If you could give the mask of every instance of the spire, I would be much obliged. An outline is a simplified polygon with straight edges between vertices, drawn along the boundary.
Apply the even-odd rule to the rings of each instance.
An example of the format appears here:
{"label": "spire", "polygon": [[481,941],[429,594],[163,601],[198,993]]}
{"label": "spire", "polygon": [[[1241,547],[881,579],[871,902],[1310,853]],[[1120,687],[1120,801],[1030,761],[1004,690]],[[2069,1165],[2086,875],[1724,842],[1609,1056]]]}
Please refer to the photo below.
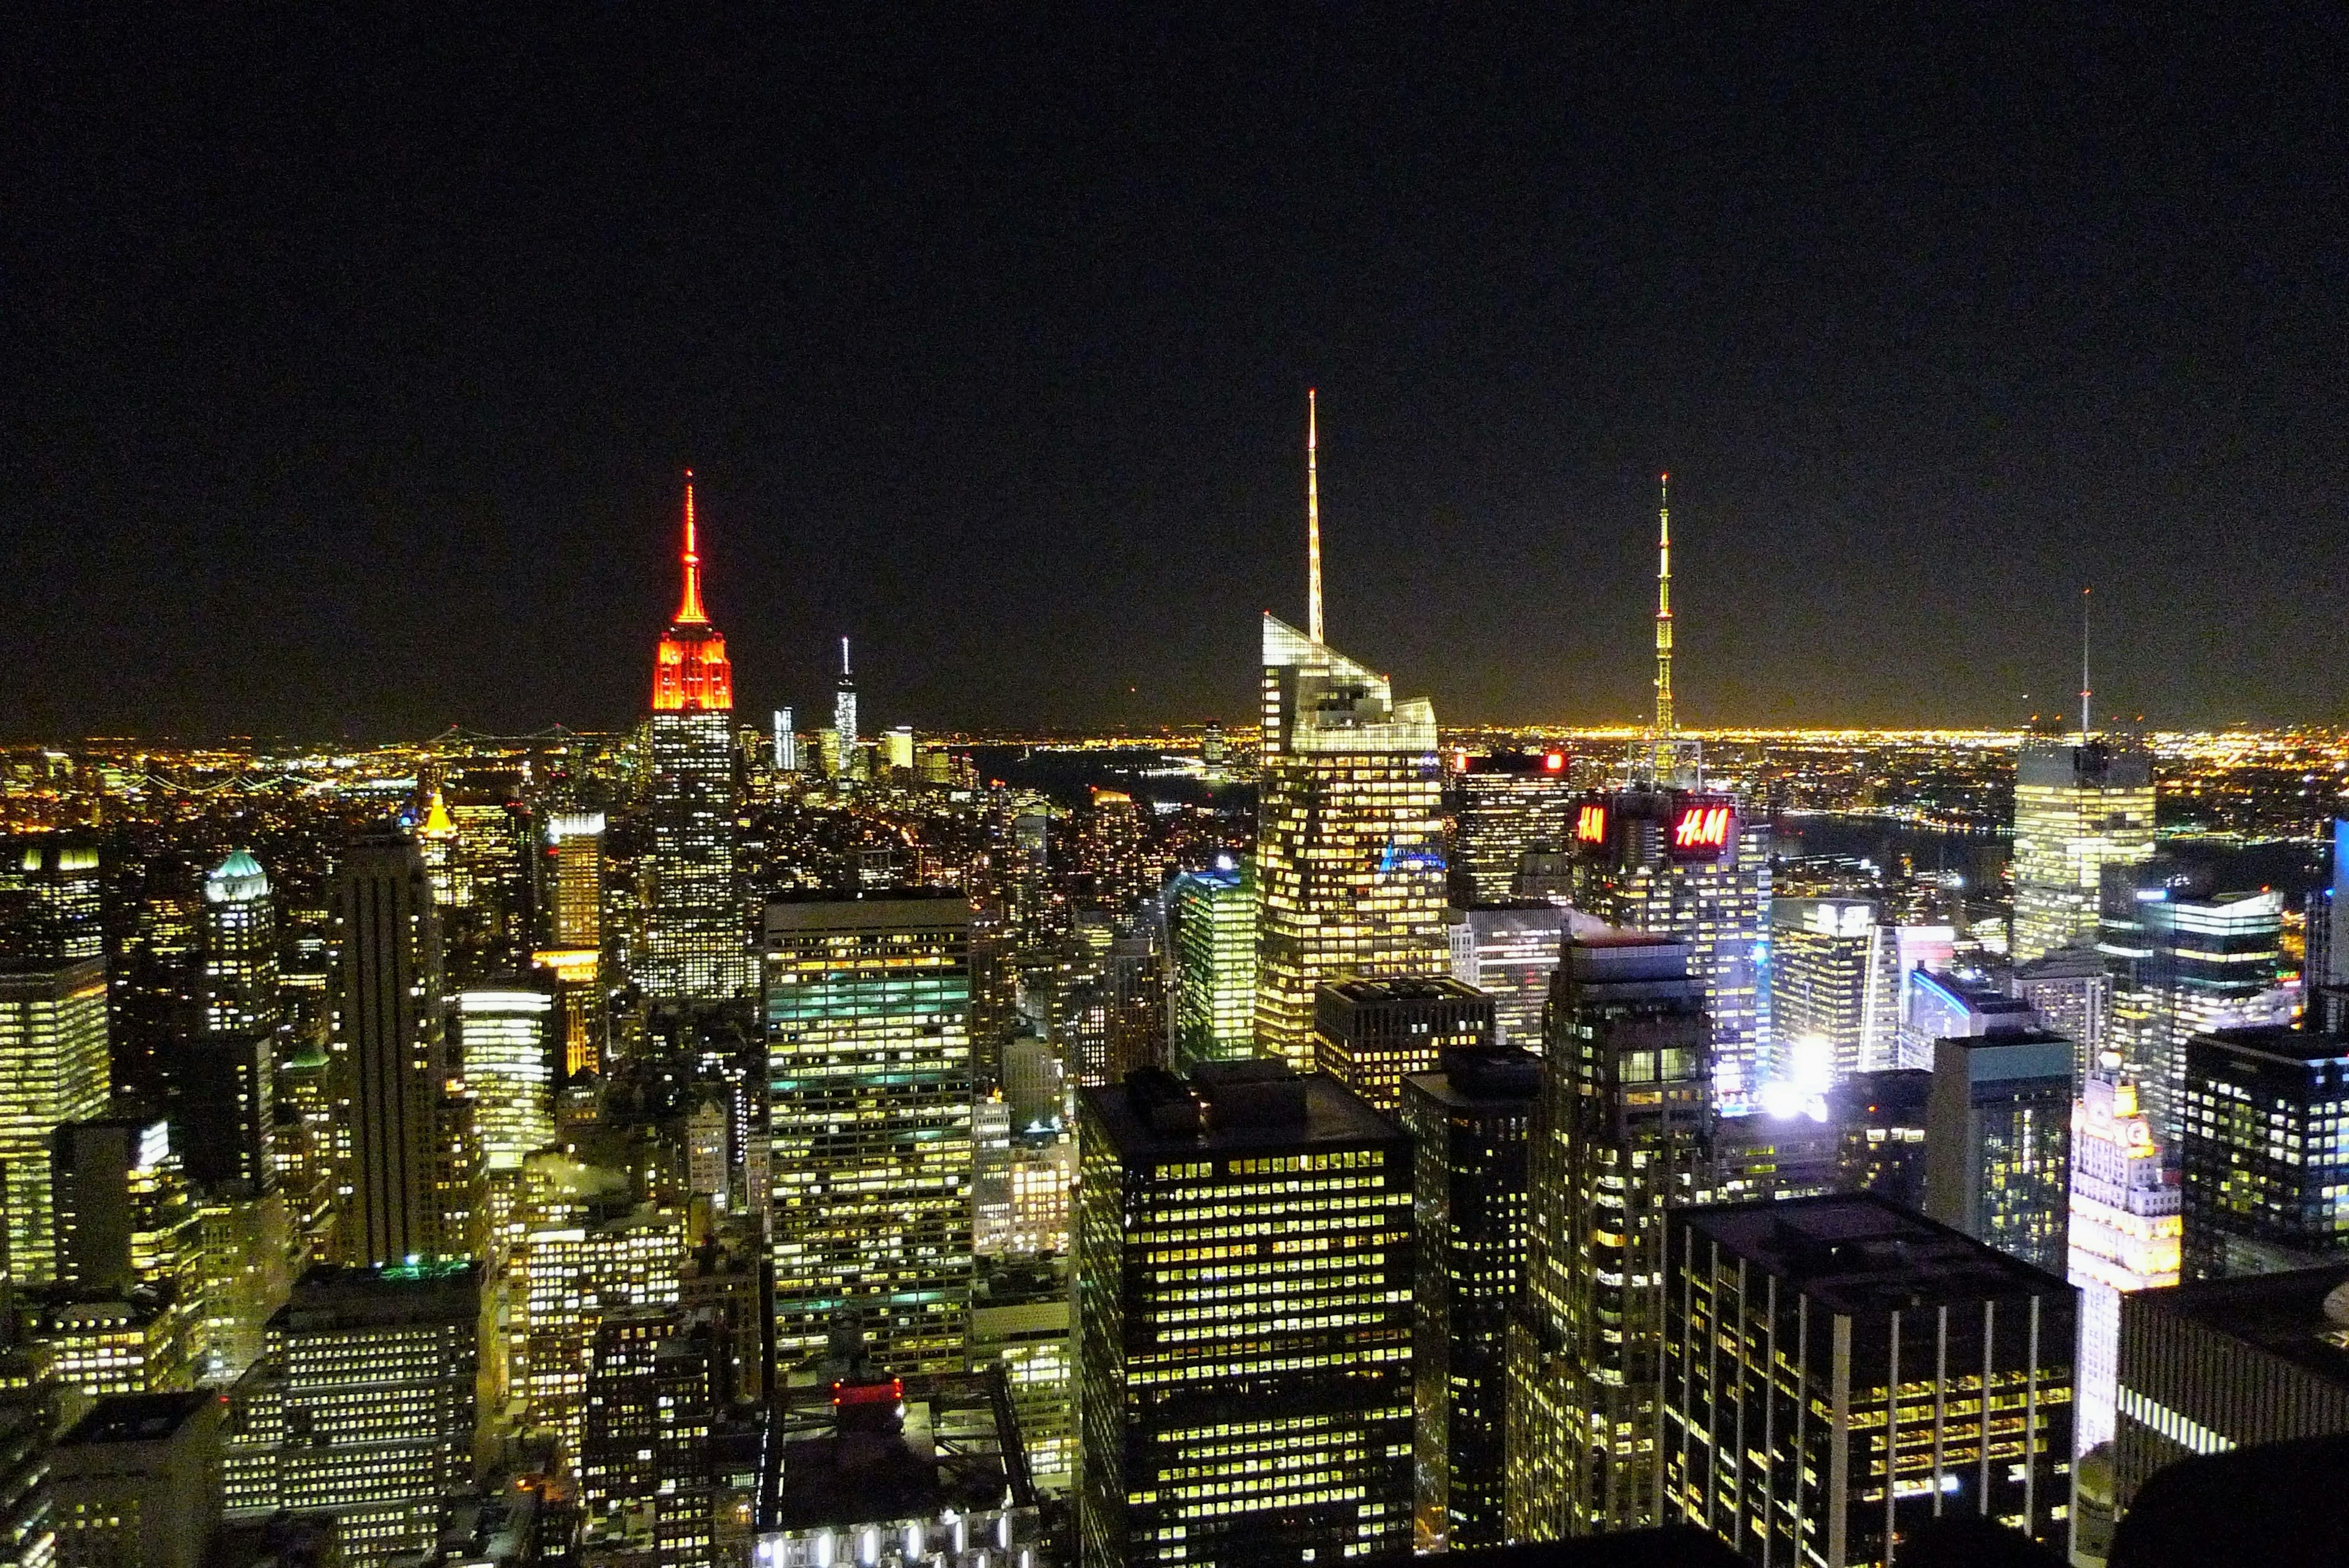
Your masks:
{"label": "spire", "polygon": [[1660,561],[1656,627],[1655,730],[1659,739],[1671,738],[1675,722],[1671,685],[1672,638],[1672,615],[1670,597],[1671,574],[1669,524],[1669,472],[1660,474]]}
{"label": "spire", "polygon": [[683,589],[680,606],[674,618],[676,624],[707,624],[709,619],[701,601],[699,570],[692,483],[692,470],[685,472],[682,565],[683,568]]}
{"label": "spire", "polygon": [[2081,733],[2084,744],[2091,734],[2091,687],[2089,672],[2090,597],[2092,589],[2084,586],[2082,592],[2082,687],[2080,691],[2081,707]]}
{"label": "spire", "polygon": [[852,674],[850,658],[850,638],[844,635],[841,639],[841,675],[843,681],[851,679]]}
{"label": "spire", "polygon": [[1307,447],[1309,534],[1309,636],[1316,645],[1324,641],[1323,596],[1320,535],[1318,501],[1318,441],[1316,395],[1314,389],[1309,388],[1309,412]]}

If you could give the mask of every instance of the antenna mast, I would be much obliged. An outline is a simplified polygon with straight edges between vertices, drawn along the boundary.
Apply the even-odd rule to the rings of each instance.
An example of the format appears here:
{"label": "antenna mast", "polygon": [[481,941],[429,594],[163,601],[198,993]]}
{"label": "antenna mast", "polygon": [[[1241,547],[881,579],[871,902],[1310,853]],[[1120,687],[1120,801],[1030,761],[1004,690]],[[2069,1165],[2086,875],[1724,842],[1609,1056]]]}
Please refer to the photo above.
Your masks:
{"label": "antenna mast", "polygon": [[1317,646],[1324,642],[1324,618],[1320,530],[1318,502],[1318,428],[1315,389],[1309,388],[1309,414],[1307,449],[1309,532],[1309,634]]}
{"label": "antenna mast", "polygon": [[1656,626],[1655,729],[1659,742],[1669,742],[1674,734],[1675,718],[1671,683],[1672,646],[1672,615],[1670,597],[1671,570],[1669,524],[1669,472],[1660,474],[1660,552]]}
{"label": "antenna mast", "polygon": [[2089,670],[2090,628],[2090,587],[2084,587],[2082,592],[2082,687],[2080,691],[2081,708],[2081,733],[2084,745],[2088,740],[2091,732],[2091,689]]}

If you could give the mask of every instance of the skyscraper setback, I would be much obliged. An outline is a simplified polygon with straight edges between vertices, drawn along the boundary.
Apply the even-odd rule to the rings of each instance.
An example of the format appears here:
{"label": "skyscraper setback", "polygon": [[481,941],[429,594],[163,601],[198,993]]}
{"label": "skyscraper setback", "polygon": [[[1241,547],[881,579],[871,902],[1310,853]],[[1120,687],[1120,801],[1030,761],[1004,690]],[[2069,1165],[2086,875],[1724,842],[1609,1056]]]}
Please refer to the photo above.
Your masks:
{"label": "skyscraper setback", "polygon": [[703,607],[691,474],[685,487],[681,604],[657,649],[649,725],[653,887],[639,981],[654,1002],[673,1004],[722,1001],[744,992],[750,981],[750,933],[737,880],[735,848],[738,795],[731,732],[732,681],[724,639]]}

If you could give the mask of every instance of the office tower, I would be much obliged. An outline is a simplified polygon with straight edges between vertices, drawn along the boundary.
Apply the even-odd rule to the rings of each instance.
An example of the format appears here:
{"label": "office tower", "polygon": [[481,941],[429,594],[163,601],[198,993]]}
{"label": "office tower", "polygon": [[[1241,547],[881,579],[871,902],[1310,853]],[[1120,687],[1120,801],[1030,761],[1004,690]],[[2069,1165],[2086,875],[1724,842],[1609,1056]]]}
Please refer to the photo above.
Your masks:
{"label": "office tower", "polygon": [[1561,752],[1534,753],[1501,753],[1467,757],[1457,783],[1456,827],[1451,875],[1459,903],[1498,903],[1509,898],[1521,855],[1535,845],[1555,846],[1564,838],[1569,809],[1567,759]]}
{"label": "office tower", "polygon": [[723,637],[710,623],[702,601],[690,472],[684,499],[683,599],[657,648],[649,722],[651,888],[639,981],[657,1004],[727,1001],[746,988],[750,974],[747,932],[736,872],[737,781],[731,734],[731,673]]}
{"label": "office tower", "polygon": [[343,1258],[357,1267],[378,1267],[437,1257],[444,1251],[434,1199],[438,1101],[445,1072],[439,927],[424,862],[415,841],[398,833],[357,836],[347,845],[335,883],[339,982],[335,1016],[335,1048],[342,1055],[351,1098],[351,1141]]}
{"label": "office tower", "polygon": [[102,1398],[59,1439],[50,1457],[49,1478],[58,1568],[200,1568],[222,1512],[222,1401],[217,1394],[207,1391],[113,1396]]}
{"label": "office tower", "polygon": [[55,1538],[47,1468],[57,1417],[56,1391],[20,1388],[0,1393],[0,1559],[22,1568],[50,1568],[55,1561]]}
{"label": "office tower", "polygon": [[974,1251],[978,1256],[1066,1252],[1070,1240],[1070,1197],[1074,1179],[1074,1141],[1069,1132],[1057,1125],[1014,1127],[1009,1104],[999,1100],[980,1100],[974,1107]]}
{"label": "office tower", "polygon": [[1079,1560],[1103,1568],[1179,1563],[1328,1561],[1407,1552],[1412,1531],[1412,1146],[1409,1136],[1327,1075],[1298,1075],[1276,1060],[1203,1065],[1187,1083],[1162,1072],[1140,1073],[1116,1087],[1081,1090],[1075,1298],[1080,1469],[1076,1513]]}
{"label": "office tower", "polygon": [[52,1133],[50,1169],[56,1221],[57,1280],[82,1295],[123,1295],[147,1286],[169,1299],[182,1315],[196,1311],[201,1256],[200,1225],[165,1122],[159,1119],[118,1118],[63,1123]]}
{"label": "office tower", "polygon": [[882,737],[882,756],[889,769],[909,774],[915,766],[915,738],[911,725],[898,725],[885,732]]}
{"label": "office tower", "polygon": [[1898,1543],[1931,1521],[1971,1516],[2016,1529],[2059,1553],[2067,1548],[2072,1495],[2074,1302],[2063,1281],[1872,1194],[1693,1209],[1672,1215],[1665,1284],[1663,1492],[1668,1516],[1708,1529],[1755,1562],[1856,1566],[1907,1560]]}
{"label": "office tower", "polygon": [[603,900],[604,895],[605,815],[600,812],[563,812],[549,817],[546,831],[554,861],[553,938],[556,948],[601,951],[604,940]]}
{"label": "office tower", "polygon": [[1623,790],[1583,797],[1575,818],[1575,909],[1622,929],[1673,937],[1687,944],[1692,971],[1701,983],[1711,1032],[1714,1101],[1725,1111],[1740,1111],[1754,1101],[1772,1072],[1768,989],[1769,830],[1766,821],[1749,821],[1737,796],[1641,782]]}
{"label": "office tower", "polygon": [[951,1370],[960,1363],[972,1262],[969,904],[960,894],[897,895],[769,904],[765,919],[765,1004],[771,1165],[770,1246],[773,1274],[777,1369],[798,1367],[821,1354],[836,1328],[860,1328],[875,1366],[894,1374]]}
{"label": "office tower", "polygon": [[254,1521],[281,1511],[334,1516],[342,1561],[351,1568],[377,1568],[404,1555],[436,1550],[445,1502],[473,1485],[480,1305],[479,1276],[471,1263],[452,1262],[372,1269],[314,1268],[268,1324],[265,1354],[230,1392],[223,1488],[228,1520]]}
{"label": "office tower", "polygon": [[2106,866],[2126,866],[2147,860],[2154,851],[2155,792],[2151,756],[2143,751],[2083,736],[2079,743],[2059,741],[2025,742],[2018,757],[2013,857],[2015,910],[2010,957],[2019,964],[2097,936],[2101,878]]}
{"label": "office tower", "polygon": [[1701,1200],[1718,1204],[1823,1195],[1844,1189],[1844,1130],[1832,1122],[1824,1094],[1799,1105],[1769,1106],[1736,1115],[1721,1115],[1714,1122],[1709,1169]]}
{"label": "office tower", "polygon": [[0,966],[33,970],[53,968],[103,955],[105,949],[101,919],[100,860],[97,847],[59,836],[24,836],[8,843],[0,856]]}
{"label": "office tower", "polygon": [[710,1444],[716,1401],[713,1345],[708,1333],[673,1307],[625,1310],[604,1316],[594,1335],[583,1443],[577,1470],[582,1505],[581,1556],[586,1561],[615,1560],[657,1568],[700,1568],[710,1562],[713,1496]]}
{"label": "office tower", "polygon": [[559,1066],[565,1081],[605,1070],[611,1016],[600,953],[594,949],[540,949],[532,955],[533,967],[552,987],[556,1004],[552,1021],[559,1027]]}
{"label": "office tower", "polygon": [[2128,1294],[2121,1303],[2116,1436],[2114,1442],[2114,1504],[2124,1513],[2152,1474],[2188,1457],[2349,1430],[2349,1261]]}
{"label": "office tower", "polygon": [[1115,1081],[1141,1067],[1164,1065],[1168,1045],[1166,967],[1163,960],[1161,931],[1154,918],[1121,919],[1101,963],[1104,1038],[1109,1081]]}
{"label": "office tower", "polygon": [[201,1354],[195,1374],[200,1384],[225,1386],[243,1375],[264,1353],[266,1324],[289,1297],[293,1283],[312,1252],[308,1237],[297,1231],[284,1189],[274,1187],[255,1195],[222,1195],[206,1199],[199,1208],[202,1319],[196,1336]]}
{"label": "office tower", "polygon": [[2333,817],[2329,824],[2329,880],[2308,894],[2305,980],[2307,1015],[2314,1026],[2330,1033],[2349,1032],[2349,818]]}
{"label": "office tower", "polygon": [[554,999],[544,991],[511,985],[486,985],[458,992],[454,1018],[464,1081],[473,1099],[475,1132],[489,1171],[519,1169],[526,1155],[553,1142],[554,1049],[550,1037]]}
{"label": "office tower", "polygon": [[1844,1191],[1876,1193],[1907,1208],[1921,1210],[1925,1204],[1929,1112],[1933,1074],[1923,1068],[1889,1068],[1851,1075],[1837,1084],[1826,1096],[1830,1123],[1837,1128],[1841,1141],[1838,1186]]}
{"label": "office tower", "polygon": [[851,669],[849,638],[841,638],[841,671],[836,683],[831,739],[835,759],[835,776],[845,779],[855,776],[860,760],[860,737],[856,691]]}
{"label": "office tower", "polygon": [[786,707],[776,710],[773,714],[771,766],[777,774],[795,774],[801,771],[799,738],[794,727],[794,716],[792,708]]}
{"label": "office tower", "polygon": [[1074,1437],[1069,1259],[1064,1249],[1060,1256],[999,1257],[984,1260],[974,1287],[968,1354],[970,1369],[981,1374],[1001,1369],[1035,1487],[1040,1495],[1062,1499],[1071,1491],[1077,1462]]}
{"label": "office tower", "polygon": [[2188,1041],[2178,1149],[2182,1173],[2184,1273],[2189,1280],[2232,1276],[2327,1263],[2349,1250],[2349,1209],[2337,1200],[2349,1187],[2349,1143],[2339,1135],[2344,1116],[2349,1116],[2349,1038],[2277,1026],[2220,1030]]}
{"label": "office tower", "polygon": [[1444,924],[1445,872],[1441,838],[1441,783],[1433,707],[1423,698],[1395,702],[1388,680],[1268,615],[1263,627],[1263,741],[1257,867],[1260,916],[1256,1012],[1257,1047],[1302,1068],[1312,1063],[1314,991],[1323,981],[1346,977],[1443,973],[1449,965]]}
{"label": "office tower", "polygon": [[1252,862],[1226,855],[1207,870],[1181,873],[1169,885],[1166,900],[1171,966],[1174,1066],[1184,1071],[1202,1062],[1244,1058],[1253,1054],[1257,957],[1257,900]]}
{"label": "office tower", "polygon": [[1506,1542],[1504,1480],[1508,1470],[1505,1417],[1508,1316],[1518,1289],[1526,1228],[1528,1144],[1540,1088],[1540,1061],[1528,1053],[1506,1049],[1444,1054],[1438,1071],[1404,1079],[1400,1116],[1414,1143],[1415,1270],[1413,1368],[1415,1384],[1415,1549],[1423,1552],[1496,1546]]}
{"label": "office tower", "polygon": [[1933,1082],[1928,1110],[1926,1210],[1932,1218],[2059,1277],[2066,1268],[2071,1120],[2075,1087],[2073,1043],[2045,1031],[2027,1030],[1978,1037],[1944,1038],[1937,1042]]}
{"label": "office tower", "polygon": [[2138,1109],[2134,1084],[2116,1072],[2099,1071],[2084,1081],[2075,1116],[2072,1149],[2068,1278],[2080,1293],[2080,1352],[2077,1380],[2077,1436],[2081,1450],[2113,1438],[2121,1294],[2178,1284],[2180,1279],[2181,1195],[2174,1176],[2166,1170],[2147,1120]]}
{"label": "office tower", "polygon": [[42,1282],[56,1275],[56,1242],[50,1186],[49,1135],[60,1123],[91,1119],[104,1113],[109,1095],[106,968],[104,959],[93,957],[29,968],[0,970],[0,1210],[5,1210],[7,1273],[18,1284]]}
{"label": "office tower", "polygon": [[1820,1050],[1831,1076],[1840,1079],[1864,1066],[1868,965],[1878,922],[1878,908],[1874,901],[1854,898],[1776,898],[1771,907],[1771,970],[1772,1029],[1784,1054],[1790,1058],[1804,1049]]}
{"label": "office tower", "polygon": [[1011,1126],[1023,1128],[1037,1126],[1060,1127],[1065,1120],[1067,1074],[1056,1049],[1047,1041],[1023,1035],[1009,1042],[1003,1050],[1002,1089],[1011,1110]]}
{"label": "office tower", "polygon": [[1524,1281],[1508,1334],[1506,1520],[1511,1539],[1538,1541],[1650,1524],[1657,1518],[1657,1388],[1661,1353],[1664,1210],[1694,1200],[1708,1176],[1713,1113],[1704,993],[1685,941],[1640,932],[1573,934],[1565,941],[1553,996],[1542,1092],[1529,1161],[1529,1220]]}
{"label": "office tower", "polygon": [[269,1034],[278,1029],[278,932],[269,882],[261,866],[248,852],[238,849],[207,877],[203,887],[202,1002],[204,1033],[211,1036]]}
{"label": "office tower", "polygon": [[175,1091],[171,1104],[172,1137],[191,1179],[208,1191],[254,1194],[274,1183],[275,1109],[274,1083],[277,1065],[271,1035],[239,1033],[199,1038],[184,1047],[173,1075]]}
{"label": "office tower", "polygon": [[1046,1559],[1040,1512],[1019,1429],[1007,1417],[1007,1397],[999,1376],[946,1373],[891,1380],[854,1374],[816,1386],[792,1387],[779,1399],[761,1459],[755,1532],[747,1562],[783,1568],[854,1561],[863,1568],[1038,1568]]}
{"label": "office tower", "polygon": [[1936,1066],[1938,1042],[1951,1038],[1982,1038],[2027,1033],[2041,1029],[2044,1023],[2028,1002],[2008,995],[1980,973],[1921,967],[1909,971],[1900,1027],[1902,1065]]}
{"label": "office tower", "polygon": [[2014,996],[2031,1005],[2047,1029],[2074,1040],[2080,1049],[2078,1070],[2084,1077],[2095,1068],[2106,1046],[2114,985],[2105,955],[2094,945],[2077,944],[2055,950],[2014,968],[2009,983]]}
{"label": "office tower", "polygon": [[1500,904],[1481,904],[1454,909],[1448,929],[1453,976],[1493,998],[1495,1044],[1513,1046],[1539,1054],[1543,1046],[1542,1022],[1552,979],[1557,966],[1562,931],[1573,915],[1545,900],[1520,900]]}
{"label": "office tower", "polygon": [[682,1215],[674,1210],[627,1207],[624,1200],[589,1203],[529,1226],[515,1251],[511,1272],[517,1372],[522,1385],[524,1424],[555,1438],[563,1464],[575,1470],[582,1452],[595,1335],[606,1315],[623,1310],[678,1307],[687,1241]]}
{"label": "office tower", "polygon": [[1910,992],[1910,976],[1920,967],[1946,971],[1954,965],[1956,930],[1953,926],[1893,926],[1878,924],[1872,932],[1867,995],[1863,1010],[1866,1022],[1862,1059],[1863,1070],[1909,1068],[1930,1071],[1930,1040],[1916,1044],[1905,1032],[1906,1010]]}
{"label": "office tower", "polygon": [[1386,1115],[1396,1112],[1403,1077],[1434,1070],[1443,1051],[1485,1048],[1492,1044],[1494,1011],[1491,999],[1447,974],[1328,981],[1316,992],[1317,1064]]}
{"label": "office tower", "polygon": [[2229,892],[2216,889],[2210,875],[2160,856],[2135,865],[2110,868],[2104,878],[2101,949],[2114,977],[2107,1044],[2137,1077],[2156,1133],[2166,1141],[2176,1138],[2187,1041],[2193,1035],[2218,1030],[2290,1023],[2297,998],[2278,985],[2284,896],[2271,889]]}

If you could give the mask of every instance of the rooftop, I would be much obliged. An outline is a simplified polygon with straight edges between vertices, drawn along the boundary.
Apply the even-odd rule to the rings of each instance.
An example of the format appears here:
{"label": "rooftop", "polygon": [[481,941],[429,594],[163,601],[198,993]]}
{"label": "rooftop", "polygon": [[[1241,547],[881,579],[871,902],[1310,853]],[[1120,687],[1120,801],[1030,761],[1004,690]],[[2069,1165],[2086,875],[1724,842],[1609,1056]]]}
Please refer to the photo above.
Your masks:
{"label": "rooftop", "polygon": [[[2294,1363],[2338,1385],[2349,1387],[2349,1261],[2311,1268],[2235,1278],[2195,1282],[2163,1290],[2137,1293],[2129,1308],[2185,1319]],[[2328,1313],[2328,1300],[2341,1292],[2341,1301]]]}
{"label": "rooftop", "polygon": [[1477,1002],[1489,1000],[1485,992],[1450,975],[1433,974],[1372,978],[1354,977],[1322,982],[1318,992],[1353,1006],[1413,1002]]}
{"label": "rooftop", "polygon": [[105,1396],[60,1439],[61,1446],[155,1442],[168,1438],[202,1408],[225,1402],[222,1395],[212,1390]]}
{"label": "rooftop", "polygon": [[2264,1025],[2217,1030],[2191,1036],[2189,1044],[2220,1048],[2234,1054],[2258,1055],[2282,1062],[2302,1063],[2349,1058],[2349,1037],[2282,1025]]}
{"label": "rooftop", "polygon": [[982,1374],[955,1374],[897,1379],[852,1379],[787,1390],[775,1412],[775,1429],[761,1482],[758,1526],[762,1531],[787,1532],[937,1520],[950,1511],[964,1513],[1005,1506],[1034,1506],[1034,1493],[1000,1369]]}
{"label": "rooftop", "polygon": [[1408,1135],[1328,1073],[1299,1075],[1275,1060],[1210,1064],[1186,1081],[1164,1071],[1135,1072],[1121,1085],[1081,1089],[1083,1113],[1102,1127],[1128,1166],[1162,1158],[1395,1141]]}
{"label": "rooftop", "polygon": [[1799,1290],[1830,1311],[1857,1316],[2023,1294],[2073,1294],[2066,1282],[1874,1193],[1858,1193],[1693,1208],[1678,1212],[1671,1220]]}

